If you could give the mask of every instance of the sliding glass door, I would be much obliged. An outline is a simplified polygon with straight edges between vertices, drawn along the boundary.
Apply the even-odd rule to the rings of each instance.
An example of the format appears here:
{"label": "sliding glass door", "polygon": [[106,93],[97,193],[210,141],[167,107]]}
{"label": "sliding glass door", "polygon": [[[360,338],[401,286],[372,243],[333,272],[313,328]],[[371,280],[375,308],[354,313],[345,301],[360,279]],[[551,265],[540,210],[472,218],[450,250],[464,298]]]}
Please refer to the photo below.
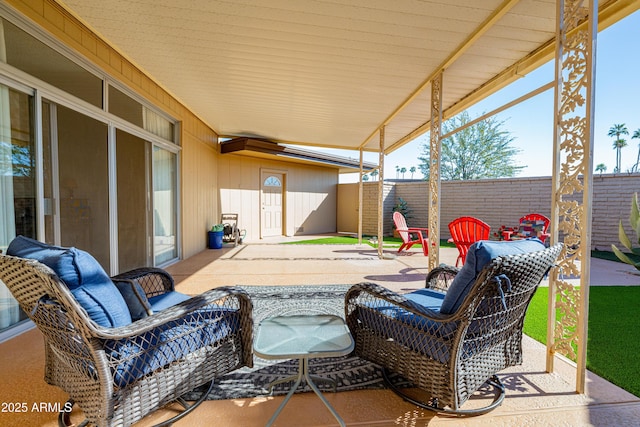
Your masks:
{"label": "sliding glass door", "polygon": [[[5,252],[11,240],[18,234],[36,238],[36,193],[35,142],[33,136],[33,97],[0,83],[0,251]],[[17,323],[26,318],[4,284],[0,281],[0,331]]]}
{"label": "sliding glass door", "polygon": [[177,222],[177,155],[154,145],[153,152],[153,197],[154,219],[154,252],[155,264],[159,265],[178,257],[176,236]]}
{"label": "sliding glass door", "polygon": [[[138,267],[165,264],[178,258],[178,160],[179,144],[177,122],[130,89],[76,57],[70,57],[47,39],[42,41],[20,22],[14,24],[3,15],[0,19],[0,154],[0,251],[4,252],[18,234],[56,245],[77,247],[91,253],[110,275]],[[4,284],[0,282],[0,339],[14,332],[6,329],[26,318]]]}
{"label": "sliding glass door", "polygon": [[44,186],[45,204],[45,237],[48,242],[66,246],[73,246],[91,253],[100,263],[106,271],[110,271],[109,181],[108,140],[108,125],[64,106],[45,100],[42,107],[43,115],[43,153],[45,182]]}
{"label": "sliding glass door", "polygon": [[135,268],[152,265],[149,245],[151,229],[149,217],[150,208],[149,185],[148,149],[150,145],[146,140],[117,129],[116,134],[116,164],[117,188],[118,270],[122,272]]}

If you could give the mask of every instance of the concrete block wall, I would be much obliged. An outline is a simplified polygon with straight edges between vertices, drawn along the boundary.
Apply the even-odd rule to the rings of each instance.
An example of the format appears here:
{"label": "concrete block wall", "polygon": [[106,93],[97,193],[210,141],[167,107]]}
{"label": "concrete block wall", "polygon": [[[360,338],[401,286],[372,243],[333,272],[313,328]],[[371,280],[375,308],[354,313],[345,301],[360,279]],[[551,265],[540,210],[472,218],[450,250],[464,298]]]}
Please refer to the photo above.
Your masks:
{"label": "concrete block wall", "polygon": [[[448,223],[459,216],[473,216],[483,220],[491,226],[492,234],[498,230],[501,225],[515,226],[523,215],[534,212],[550,217],[552,202],[552,181],[550,177],[534,177],[528,178],[494,179],[467,181],[442,181],[441,189],[440,237],[449,238]],[[595,175],[593,181],[592,232],[591,247],[610,251],[611,243],[620,246],[618,236],[618,224],[620,220],[631,239],[635,244],[635,234],[628,222],[633,192],[640,192],[640,174],[615,174]],[[410,226],[423,227],[428,225],[428,183],[424,181],[385,183],[385,217],[384,226],[385,234],[391,234],[391,219],[393,207],[400,197],[406,200],[411,211],[408,222]],[[365,183],[364,201],[363,232],[367,234],[376,234],[377,206],[377,183]]]}
{"label": "concrete block wall", "polygon": [[427,181],[413,182],[395,182],[395,191],[396,201],[393,205],[401,198],[406,201],[410,210],[407,218],[407,222],[410,226],[415,227],[424,228],[428,226],[428,207],[429,189]]}
{"label": "concrete block wall", "polygon": [[[370,235],[377,235],[378,201],[378,182],[366,182],[363,186],[363,234]],[[385,183],[383,187],[383,207],[384,217],[389,219],[383,222],[383,234],[388,235],[392,234],[392,211],[397,199],[396,194],[396,186],[393,184]]]}
{"label": "concrete block wall", "polygon": [[593,208],[592,213],[593,217],[592,230],[592,247],[604,250],[611,250],[611,244],[621,247],[618,237],[618,227],[621,219],[624,229],[634,245],[638,245],[635,232],[629,224],[633,193],[640,192],[640,174],[617,174],[611,175],[594,176],[593,191]]}
{"label": "concrete block wall", "polygon": [[[460,216],[472,216],[482,220],[490,225],[492,234],[498,230],[502,225],[513,226],[519,224],[519,218],[528,213],[537,212],[550,218],[551,210],[551,178],[516,178],[513,179],[461,181],[444,181],[441,185],[441,195],[440,232],[442,237],[450,237],[448,226],[449,222]],[[426,192],[429,186],[425,185]]]}

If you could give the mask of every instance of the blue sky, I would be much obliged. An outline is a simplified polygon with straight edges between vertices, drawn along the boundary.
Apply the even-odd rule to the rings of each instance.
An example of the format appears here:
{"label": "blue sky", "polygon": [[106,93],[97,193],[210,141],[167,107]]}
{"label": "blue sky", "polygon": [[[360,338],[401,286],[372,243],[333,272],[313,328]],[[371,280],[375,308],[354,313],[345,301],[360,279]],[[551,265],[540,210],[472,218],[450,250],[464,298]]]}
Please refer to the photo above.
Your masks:
{"label": "blue sky", "polygon": [[[637,12],[599,33],[597,43],[597,52],[594,139],[594,166],[604,162],[608,173],[612,173],[616,165],[616,153],[613,147],[613,138],[606,135],[613,124],[625,123],[630,133],[625,137],[628,146],[622,149],[622,172],[627,171],[637,161],[640,139],[630,139],[634,131],[640,128],[640,57],[638,43],[640,39],[640,12]],[[515,138],[513,146],[521,150],[516,160],[519,165],[526,166],[518,177],[551,176],[552,166],[553,134],[552,121],[553,90],[549,90],[497,115],[498,119],[505,122],[504,127]],[[534,89],[553,80],[553,63],[548,63],[468,110],[473,118],[503,105]],[[385,157],[385,178],[396,178],[396,166],[410,168],[418,165],[417,157],[421,155],[421,148],[429,135],[423,135]],[[378,163],[378,156],[374,153],[365,153],[365,160]],[[357,180],[357,174],[341,177],[341,182],[353,182]],[[423,178],[419,172],[413,177]],[[357,158],[358,154],[345,154]],[[410,174],[406,172],[405,177],[409,178]]]}

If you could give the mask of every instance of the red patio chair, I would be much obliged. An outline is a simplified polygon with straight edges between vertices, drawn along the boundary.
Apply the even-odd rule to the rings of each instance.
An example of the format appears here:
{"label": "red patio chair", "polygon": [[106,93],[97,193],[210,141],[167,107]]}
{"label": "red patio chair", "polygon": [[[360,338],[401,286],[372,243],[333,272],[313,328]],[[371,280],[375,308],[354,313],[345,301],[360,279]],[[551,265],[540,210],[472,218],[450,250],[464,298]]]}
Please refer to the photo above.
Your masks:
{"label": "red patio chair", "polygon": [[549,235],[548,230],[550,222],[550,219],[543,215],[538,213],[530,213],[520,218],[518,230],[516,233],[512,230],[506,230],[502,232],[504,240],[511,240],[515,238],[520,239],[532,237],[538,237],[544,244]]}
{"label": "red patio chair", "polygon": [[447,241],[454,243],[459,251],[459,255],[456,261],[456,266],[464,264],[469,247],[477,241],[489,239],[490,230],[490,226],[484,222],[476,218],[468,216],[464,216],[456,219],[449,223],[448,226],[452,237]]}
{"label": "red patio chair", "polygon": [[396,229],[401,237],[403,242],[398,251],[399,252],[405,249],[407,250],[411,248],[414,244],[418,243],[422,244],[423,254],[428,257],[428,243],[427,239],[428,235],[428,228],[411,228],[407,226],[405,216],[400,212],[394,212],[393,218]]}

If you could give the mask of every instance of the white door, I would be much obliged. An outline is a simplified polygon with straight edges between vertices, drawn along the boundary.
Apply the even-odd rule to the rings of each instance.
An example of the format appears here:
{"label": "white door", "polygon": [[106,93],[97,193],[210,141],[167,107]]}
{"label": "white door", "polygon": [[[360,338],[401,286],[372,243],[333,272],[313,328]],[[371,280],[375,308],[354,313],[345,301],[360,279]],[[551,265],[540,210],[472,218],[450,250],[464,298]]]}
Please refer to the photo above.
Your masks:
{"label": "white door", "polygon": [[262,237],[277,236],[282,236],[283,218],[282,214],[283,210],[283,174],[280,173],[262,172],[262,214],[261,218],[262,222]]}

